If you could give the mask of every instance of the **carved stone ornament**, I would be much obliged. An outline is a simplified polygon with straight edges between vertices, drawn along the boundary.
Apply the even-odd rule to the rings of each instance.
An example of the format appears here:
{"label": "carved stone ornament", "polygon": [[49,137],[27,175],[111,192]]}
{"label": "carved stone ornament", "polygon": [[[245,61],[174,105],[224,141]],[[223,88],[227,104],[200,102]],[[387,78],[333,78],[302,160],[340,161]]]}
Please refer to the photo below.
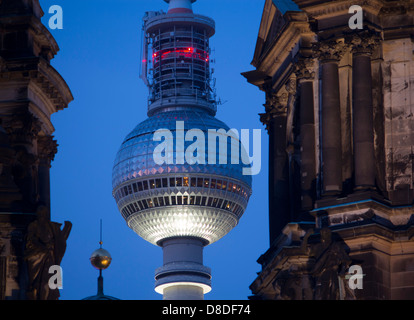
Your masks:
{"label": "carved stone ornament", "polygon": [[289,96],[290,95],[294,95],[296,94],[297,86],[297,79],[293,76],[286,82],[285,87],[285,88],[288,94],[284,94],[283,93],[284,97],[288,97],[286,99],[286,104],[287,104]]}
{"label": "carved stone ornament", "polygon": [[302,241],[301,247],[295,248],[291,246],[288,250],[287,259],[283,264],[272,282],[272,286],[274,291],[274,299],[279,300],[356,300],[355,294],[346,282],[346,275],[349,268],[352,263],[352,259],[349,256],[346,245],[339,237],[328,228],[324,228],[320,230],[320,241],[309,243],[307,239],[315,233],[313,229],[308,230]]}
{"label": "carved stone ornament", "polygon": [[60,229],[61,224],[49,221],[49,212],[46,206],[40,205],[37,210],[37,219],[29,224],[28,228],[25,251],[24,257],[27,265],[29,285],[27,293],[27,298],[31,300],[57,300],[59,297],[59,291],[50,289],[48,283],[50,278],[49,269],[51,265],[60,265],[62,259],[66,249],[66,241],[69,235],[72,226],[71,222],[66,221],[63,230]]}
{"label": "carved stone ornament", "polygon": [[353,33],[349,35],[345,38],[347,44],[351,45],[351,52],[354,54],[360,54],[371,55],[378,46],[379,46],[381,38],[378,34],[372,31],[365,31],[363,32]]}
{"label": "carved stone ornament", "polygon": [[315,78],[314,63],[314,59],[310,58],[299,58],[295,64],[294,67],[294,72],[298,80],[312,80]]}
{"label": "carved stone ornament", "polygon": [[341,40],[332,39],[330,40],[326,40],[314,43],[312,48],[314,53],[314,57],[322,61],[340,61],[347,50],[347,45]]}
{"label": "carved stone ornament", "polygon": [[13,166],[15,162],[15,158],[16,154],[15,150],[11,147],[9,142],[9,138],[6,132],[1,125],[1,120],[0,123],[0,193],[7,194],[7,198],[3,198],[3,202],[2,205],[7,205],[7,203],[12,203],[17,200],[21,200],[21,195],[19,189],[15,183],[13,175]]}
{"label": "carved stone ornament", "polygon": [[286,116],[287,110],[288,94],[284,93],[280,95],[277,95],[273,93],[267,93],[266,103],[264,105],[266,112],[259,114],[261,122],[265,125],[267,131],[271,120],[279,116]]}
{"label": "carved stone ornament", "polygon": [[53,161],[56,154],[58,150],[58,145],[57,141],[53,139],[55,137],[51,136],[43,136],[38,138],[38,155],[39,159],[44,160],[46,160],[47,164],[50,166],[51,161]]}
{"label": "carved stone ornament", "polygon": [[347,252],[345,243],[340,239],[334,239],[331,230],[328,228],[324,228],[320,230],[320,243],[315,244],[311,247],[310,256],[315,258],[315,263],[310,271],[310,273],[314,280],[314,300],[334,300],[347,299],[351,300],[355,299],[355,295],[344,282],[345,276],[346,273],[352,263],[352,260]]}
{"label": "carved stone ornament", "polygon": [[13,143],[26,142],[31,142],[37,136],[41,129],[41,124],[40,120],[35,117],[34,115],[29,112],[20,113],[14,114],[8,124],[7,129]]}

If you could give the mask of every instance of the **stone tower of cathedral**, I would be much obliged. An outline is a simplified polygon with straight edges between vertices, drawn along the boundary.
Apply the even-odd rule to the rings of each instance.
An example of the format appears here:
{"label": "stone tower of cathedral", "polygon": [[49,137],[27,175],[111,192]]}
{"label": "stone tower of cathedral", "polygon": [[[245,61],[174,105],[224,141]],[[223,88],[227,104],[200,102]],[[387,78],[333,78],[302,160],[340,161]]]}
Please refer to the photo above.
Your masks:
{"label": "stone tower of cathedral", "polygon": [[61,225],[50,221],[50,182],[49,173],[52,162],[57,151],[57,142],[53,139],[54,128],[51,122],[52,114],[67,107],[73,98],[69,88],[63,79],[50,63],[59,50],[58,46],[53,37],[41,22],[43,13],[38,0],[1,0],[0,6],[0,144],[0,299],[56,299],[59,295],[58,290],[49,290],[47,285],[49,276],[48,271],[49,265],[59,265],[64,253],[71,225],[68,221],[62,231]]}
{"label": "stone tower of cathedral", "polygon": [[[414,100],[414,1],[386,1],[382,0],[354,1],[326,1],[300,0],[292,1],[292,10],[283,14],[278,8],[279,1],[266,0],[253,61],[254,70],[243,74],[249,82],[259,87],[266,95],[265,108],[260,117],[269,134],[269,207],[270,249],[258,259],[263,269],[251,286],[254,299],[407,299],[414,297],[414,201],[414,120],[413,116]],[[364,29],[355,29],[349,22],[361,8]],[[355,270],[361,279],[351,278],[355,273],[349,270]],[[354,5],[358,5],[357,11],[349,9]]]}

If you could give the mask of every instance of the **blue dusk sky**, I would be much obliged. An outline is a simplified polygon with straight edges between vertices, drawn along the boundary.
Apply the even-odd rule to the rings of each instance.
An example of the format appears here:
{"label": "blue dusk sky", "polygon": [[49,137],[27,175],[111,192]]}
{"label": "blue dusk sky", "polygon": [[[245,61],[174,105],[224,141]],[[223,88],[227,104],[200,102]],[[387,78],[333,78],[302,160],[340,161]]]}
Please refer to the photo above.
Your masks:
{"label": "blue dusk sky", "polygon": [[[125,136],[139,123],[146,119],[148,90],[139,77],[140,62],[142,17],[146,11],[167,10],[167,4],[161,0],[40,0],[45,15],[42,20],[46,27],[51,16],[48,12],[51,5],[60,5],[63,9],[63,30],[49,30],[57,41],[61,50],[52,63],[69,85],[75,99],[68,108],[53,115],[52,119],[59,148],[51,169],[51,182],[52,220],[61,223],[68,219],[74,224],[67,245],[67,250],[62,263],[63,273],[63,287],[60,300],[77,300],[96,294],[98,271],[91,266],[89,259],[92,252],[99,247],[99,220],[103,220],[103,247],[111,253],[113,259],[110,267],[104,271],[104,293],[122,299],[136,300],[163,299],[154,290],[154,270],[162,265],[162,249],[143,240],[129,228],[119,212],[112,196],[111,176],[114,158]],[[263,113],[264,93],[246,81],[239,73],[254,69],[250,64],[252,59],[265,0],[198,0],[193,7],[195,12],[213,18],[216,22],[216,34],[211,40],[218,98],[225,103],[219,107],[216,117],[234,129],[262,129],[261,160],[262,169],[259,174],[253,177],[253,192],[247,209],[238,226],[222,239],[204,249],[204,264],[212,269],[212,291],[204,297],[209,300],[245,300],[251,293],[249,286],[257,276],[260,266],[256,261],[269,247],[268,221],[268,139],[264,126],[260,123],[258,113]],[[289,8],[290,1],[278,1],[283,12]]]}

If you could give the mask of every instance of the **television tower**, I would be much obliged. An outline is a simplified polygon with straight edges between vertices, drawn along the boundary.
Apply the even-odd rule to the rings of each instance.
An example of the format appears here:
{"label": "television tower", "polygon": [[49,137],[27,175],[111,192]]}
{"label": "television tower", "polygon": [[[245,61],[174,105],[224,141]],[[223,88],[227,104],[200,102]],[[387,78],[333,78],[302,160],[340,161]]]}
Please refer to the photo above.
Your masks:
{"label": "television tower", "polygon": [[[115,159],[113,170],[113,194],[118,207],[128,226],[144,239],[163,248],[163,265],[155,271],[155,289],[166,300],[201,300],[211,289],[211,269],[203,265],[203,248],[221,238],[237,225],[247,206],[251,191],[252,176],[243,175],[241,161],[235,161],[229,147],[216,149],[216,159],[226,157],[227,163],[205,164],[201,161],[192,164],[178,161],[180,151],[187,149],[194,141],[186,141],[179,145],[179,136],[193,129],[201,130],[207,136],[210,129],[229,131],[229,127],[215,117],[217,106],[210,66],[210,54],[209,39],[215,34],[215,23],[211,18],[193,13],[192,4],[197,0],[163,0],[170,4],[167,12],[147,12],[144,18],[144,35],[142,69],[141,77],[149,89],[148,108],[148,119],[139,124],[124,140]],[[154,160],[154,150],[157,145],[153,138],[158,129],[170,130],[174,135],[174,163],[158,165]],[[228,133],[225,137],[233,141],[234,137]],[[207,159],[208,152],[207,147],[204,153]],[[182,124],[182,133],[179,128],[178,123]],[[242,146],[237,138],[237,145]]]}

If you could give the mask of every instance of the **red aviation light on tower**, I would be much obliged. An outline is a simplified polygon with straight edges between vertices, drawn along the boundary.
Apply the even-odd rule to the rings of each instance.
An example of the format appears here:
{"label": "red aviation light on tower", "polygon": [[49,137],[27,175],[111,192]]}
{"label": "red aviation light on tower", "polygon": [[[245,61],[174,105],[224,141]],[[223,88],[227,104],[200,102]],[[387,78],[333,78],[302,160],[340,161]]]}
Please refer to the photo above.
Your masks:
{"label": "red aviation light on tower", "polygon": [[[182,107],[189,107],[203,110],[214,116],[217,110],[216,95],[213,76],[210,67],[211,63],[210,52],[210,39],[215,33],[215,24],[214,19],[192,12],[192,4],[197,0],[163,0],[169,4],[168,13],[160,12],[147,12],[144,17],[143,36],[143,46],[144,50],[143,59],[147,61],[142,63],[142,78],[149,89],[148,106],[148,115],[170,107],[174,107],[178,104]],[[178,12],[179,8],[187,10]]]}
{"label": "red aviation light on tower", "polygon": [[153,57],[155,63],[159,62],[159,60],[179,58],[195,59],[207,62],[209,62],[209,55],[207,51],[196,49],[192,47],[188,47],[190,48],[177,48],[170,50],[164,50],[158,51],[153,53],[152,57]]}

